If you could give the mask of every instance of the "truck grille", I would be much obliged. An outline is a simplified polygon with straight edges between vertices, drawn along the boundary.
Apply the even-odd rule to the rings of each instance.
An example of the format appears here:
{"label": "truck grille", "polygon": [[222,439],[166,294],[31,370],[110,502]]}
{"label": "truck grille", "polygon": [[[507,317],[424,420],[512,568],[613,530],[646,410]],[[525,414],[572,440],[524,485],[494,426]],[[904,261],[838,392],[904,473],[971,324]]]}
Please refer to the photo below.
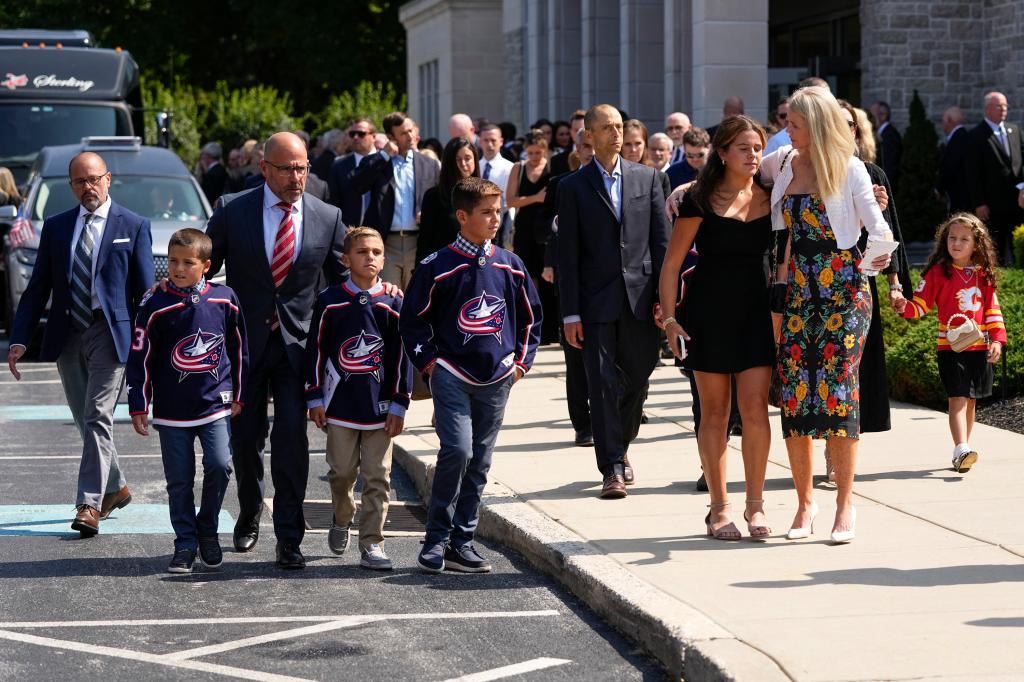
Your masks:
{"label": "truck grille", "polygon": [[160,281],[168,276],[168,257],[164,256],[154,256],[154,273],[155,281]]}

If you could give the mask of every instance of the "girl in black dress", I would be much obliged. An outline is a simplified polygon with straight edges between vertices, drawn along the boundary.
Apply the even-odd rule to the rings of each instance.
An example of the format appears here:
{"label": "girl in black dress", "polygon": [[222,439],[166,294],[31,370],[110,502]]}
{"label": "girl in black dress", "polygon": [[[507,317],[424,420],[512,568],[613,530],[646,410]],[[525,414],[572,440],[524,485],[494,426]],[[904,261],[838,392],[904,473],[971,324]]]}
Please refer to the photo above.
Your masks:
{"label": "girl in black dress", "polygon": [[[727,118],[718,128],[713,143],[714,151],[705,168],[683,200],[661,272],[659,286],[661,310],[675,310],[678,293],[680,269],[692,244],[697,247],[699,262],[688,282],[680,320],[669,316],[663,323],[671,348],[695,374],[699,394],[702,422],[698,435],[698,446],[711,498],[711,510],[705,521],[708,534],[723,540],[739,540],[741,534],[732,521],[726,489],[726,442],[731,400],[731,378],[736,377],[738,403],[743,423],[742,447],[747,497],[744,514],[751,537],[762,540],[772,533],[764,518],[763,491],[770,439],[767,403],[770,377],[775,351],[764,259],[771,240],[770,194],[760,185],[758,170],[767,137],[758,123],[744,115]],[[685,340],[686,353],[681,353],[680,338]]]}
{"label": "girl in black dress", "polygon": [[451,201],[451,192],[458,180],[471,176],[479,177],[479,167],[476,151],[472,143],[462,138],[452,138],[442,152],[439,183],[425,192],[422,203],[416,258],[417,263],[427,256],[453,242],[459,231],[459,225],[455,217]]}

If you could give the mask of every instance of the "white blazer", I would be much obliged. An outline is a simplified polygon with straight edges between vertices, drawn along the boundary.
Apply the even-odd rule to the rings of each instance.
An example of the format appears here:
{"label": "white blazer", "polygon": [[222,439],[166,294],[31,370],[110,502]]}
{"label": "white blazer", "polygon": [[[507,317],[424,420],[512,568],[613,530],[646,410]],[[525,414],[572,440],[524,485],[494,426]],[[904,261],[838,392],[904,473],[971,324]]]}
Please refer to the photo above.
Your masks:
{"label": "white blazer", "polygon": [[[873,193],[871,181],[863,162],[852,155],[848,163],[846,184],[836,195],[824,198],[828,220],[840,249],[851,249],[857,242],[861,233],[861,223],[866,227],[870,239],[878,241],[892,241],[892,233],[881,212]],[[766,183],[773,182],[771,197],[772,222],[774,231],[786,229],[782,214],[782,201],[793,178],[791,157],[780,172],[780,165],[793,146],[786,145],[764,157],[760,166],[761,176]]]}

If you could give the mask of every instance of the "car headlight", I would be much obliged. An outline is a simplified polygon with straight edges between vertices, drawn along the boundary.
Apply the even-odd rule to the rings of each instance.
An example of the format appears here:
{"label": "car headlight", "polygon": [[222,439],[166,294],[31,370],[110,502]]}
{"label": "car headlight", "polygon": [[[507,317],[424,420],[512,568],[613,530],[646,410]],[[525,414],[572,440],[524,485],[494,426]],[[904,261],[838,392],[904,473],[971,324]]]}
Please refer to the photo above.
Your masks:
{"label": "car headlight", "polygon": [[31,248],[19,248],[14,251],[15,257],[19,264],[34,266],[37,258],[37,249]]}

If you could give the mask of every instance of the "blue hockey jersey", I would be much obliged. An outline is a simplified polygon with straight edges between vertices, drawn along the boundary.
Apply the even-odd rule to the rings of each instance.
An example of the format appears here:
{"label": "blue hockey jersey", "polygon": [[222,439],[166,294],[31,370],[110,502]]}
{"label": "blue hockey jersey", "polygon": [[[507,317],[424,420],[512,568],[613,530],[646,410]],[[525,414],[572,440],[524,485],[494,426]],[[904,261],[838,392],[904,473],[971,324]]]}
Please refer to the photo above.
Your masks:
{"label": "blue hockey jersey", "polygon": [[341,284],[329,287],[319,294],[314,311],[306,346],[306,388],[307,408],[324,406],[328,423],[358,430],[383,429],[388,413],[404,417],[409,404],[412,385],[412,366],[405,354],[399,334],[399,318],[403,298],[386,294],[380,281],[368,291],[361,291],[349,279]]}
{"label": "blue hockey jersey", "polygon": [[154,425],[186,427],[202,425],[230,415],[232,402],[240,402],[248,368],[248,360],[245,327],[237,297],[230,287],[207,282],[200,290],[187,293],[169,288],[145,295],[138,309],[126,372],[130,414],[146,414],[152,404]]}
{"label": "blue hockey jersey", "polygon": [[423,259],[415,270],[407,291],[401,317],[401,331],[406,350],[417,369],[423,373],[436,362],[467,383],[484,386],[504,379],[518,367],[525,373],[530,369],[539,341],[542,312],[538,294],[520,258],[506,250],[488,243],[482,252],[459,235],[454,243]]}

